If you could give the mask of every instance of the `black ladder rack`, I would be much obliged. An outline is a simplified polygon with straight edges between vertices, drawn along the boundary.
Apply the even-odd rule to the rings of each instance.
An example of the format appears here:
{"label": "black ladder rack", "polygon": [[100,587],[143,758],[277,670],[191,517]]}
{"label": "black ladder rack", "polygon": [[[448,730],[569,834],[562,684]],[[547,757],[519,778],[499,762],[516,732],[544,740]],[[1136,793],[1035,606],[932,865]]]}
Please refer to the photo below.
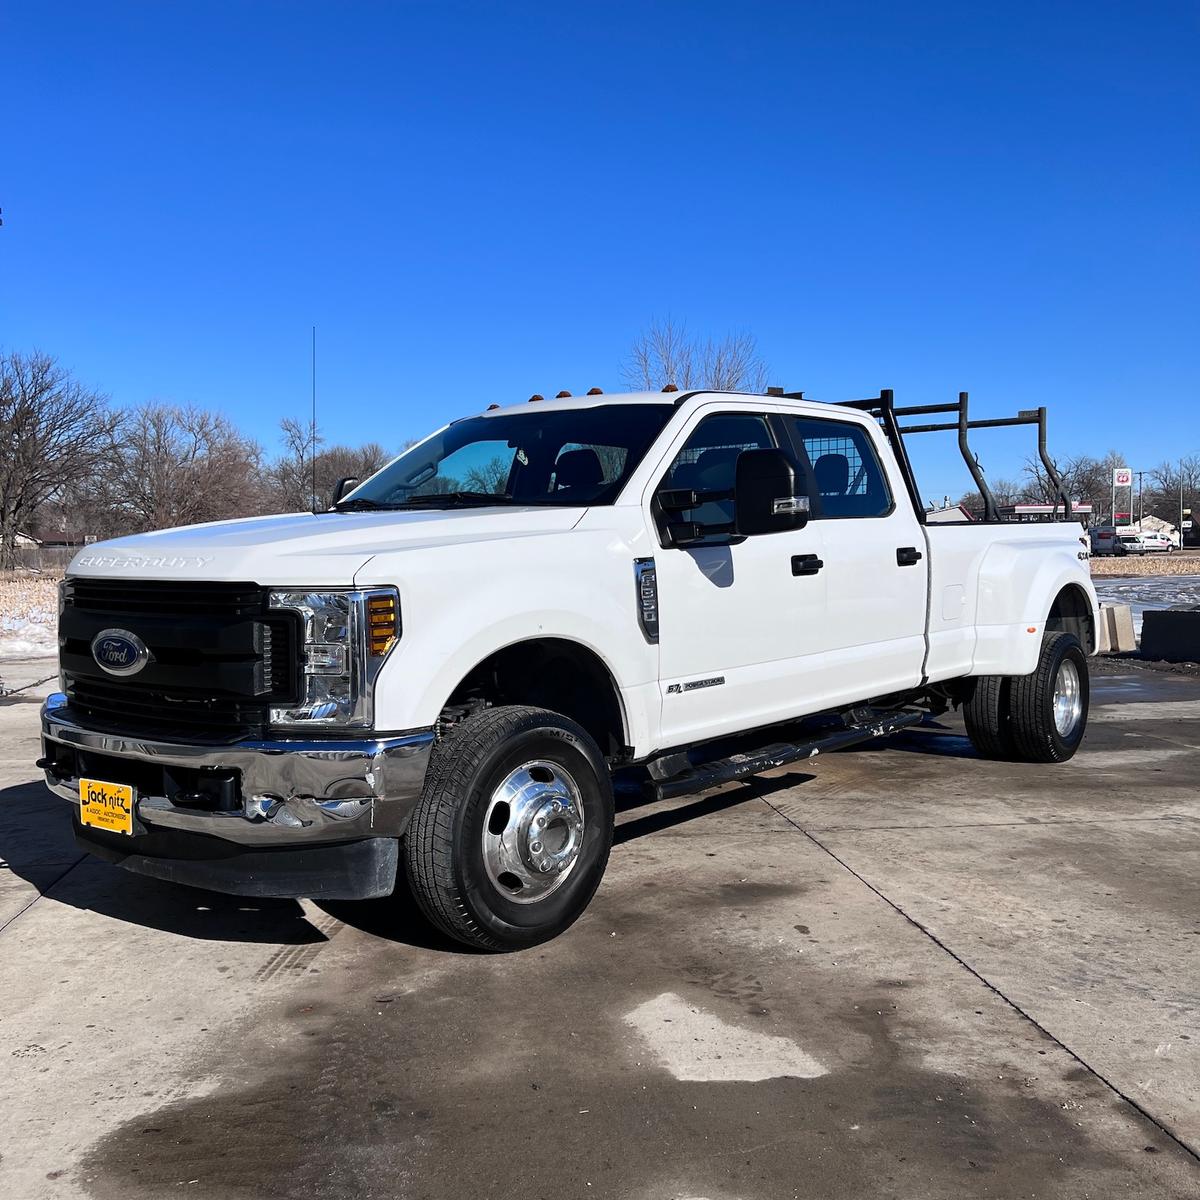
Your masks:
{"label": "black ladder rack", "polygon": [[[885,389],[875,398],[837,402],[841,406],[867,412],[879,420],[899,462],[910,498],[920,519],[924,521],[925,511],[902,435],[957,430],[959,450],[983,499],[985,521],[997,522],[1001,520],[995,499],[988,486],[982,470],[968,443],[968,430],[975,429],[1038,425],[1038,454],[1056,493],[1062,501],[1064,517],[1068,519],[1072,516],[1072,505],[1061,478],[1047,451],[1047,409],[1043,407],[1018,411],[1017,416],[970,420],[968,409],[968,392],[960,392],[956,403],[896,407],[892,389]],[[955,421],[900,426],[898,419],[939,414],[955,414]],[[803,399],[803,393],[784,393],[788,398]]]}

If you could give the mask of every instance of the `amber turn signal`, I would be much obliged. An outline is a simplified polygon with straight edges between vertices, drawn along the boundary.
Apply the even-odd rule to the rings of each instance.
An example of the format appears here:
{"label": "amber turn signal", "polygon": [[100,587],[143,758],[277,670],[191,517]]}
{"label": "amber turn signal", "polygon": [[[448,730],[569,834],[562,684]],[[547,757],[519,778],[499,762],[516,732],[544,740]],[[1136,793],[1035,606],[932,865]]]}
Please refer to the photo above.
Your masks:
{"label": "amber turn signal", "polygon": [[398,615],[396,599],[389,595],[369,596],[367,604],[368,631],[368,641],[370,652],[373,656],[383,656],[389,651],[397,639],[398,633]]}

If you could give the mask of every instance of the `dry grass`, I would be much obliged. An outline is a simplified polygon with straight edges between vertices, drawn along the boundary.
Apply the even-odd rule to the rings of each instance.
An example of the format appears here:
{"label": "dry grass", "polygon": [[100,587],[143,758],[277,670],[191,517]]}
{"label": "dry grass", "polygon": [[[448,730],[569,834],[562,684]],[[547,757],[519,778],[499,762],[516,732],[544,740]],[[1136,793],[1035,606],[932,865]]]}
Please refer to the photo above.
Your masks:
{"label": "dry grass", "polygon": [[47,622],[55,622],[57,615],[57,579],[6,572],[0,575],[0,615],[11,618],[32,620],[42,623],[41,617]]}
{"label": "dry grass", "polygon": [[1092,557],[1091,562],[1091,574],[1097,577],[1116,576],[1133,577],[1189,575],[1200,574],[1200,555],[1189,551],[1169,554],[1161,553],[1143,556],[1106,557]]}

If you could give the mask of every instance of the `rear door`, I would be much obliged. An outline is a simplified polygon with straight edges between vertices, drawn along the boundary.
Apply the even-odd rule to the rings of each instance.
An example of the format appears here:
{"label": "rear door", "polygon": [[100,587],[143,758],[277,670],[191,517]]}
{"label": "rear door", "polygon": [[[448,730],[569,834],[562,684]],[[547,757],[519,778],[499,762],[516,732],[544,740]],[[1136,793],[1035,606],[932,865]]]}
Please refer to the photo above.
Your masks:
{"label": "rear door", "polygon": [[852,702],[915,686],[921,681],[925,652],[928,564],[924,532],[909,501],[891,454],[885,450],[875,426],[796,414],[785,419],[798,458],[805,462],[814,479],[813,518],[809,526],[820,533],[820,558],[830,606],[822,643],[833,673],[830,694],[837,702]]}

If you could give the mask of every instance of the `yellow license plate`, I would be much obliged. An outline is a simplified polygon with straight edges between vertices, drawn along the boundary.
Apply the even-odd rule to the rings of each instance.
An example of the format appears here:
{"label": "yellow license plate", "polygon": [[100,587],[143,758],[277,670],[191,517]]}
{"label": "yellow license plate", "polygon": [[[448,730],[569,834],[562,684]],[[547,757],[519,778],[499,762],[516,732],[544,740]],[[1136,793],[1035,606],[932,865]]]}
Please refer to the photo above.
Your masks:
{"label": "yellow license plate", "polygon": [[80,800],[80,818],[82,824],[110,832],[132,835],[134,800],[133,787],[82,778],[79,782]]}

